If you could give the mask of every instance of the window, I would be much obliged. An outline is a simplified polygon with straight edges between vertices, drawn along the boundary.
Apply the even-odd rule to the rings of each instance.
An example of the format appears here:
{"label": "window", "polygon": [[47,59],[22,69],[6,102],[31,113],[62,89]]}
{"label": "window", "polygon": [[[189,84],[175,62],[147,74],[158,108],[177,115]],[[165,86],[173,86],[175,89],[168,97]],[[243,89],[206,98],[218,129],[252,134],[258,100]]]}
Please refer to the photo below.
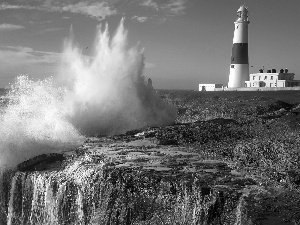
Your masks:
{"label": "window", "polygon": [[273,76],[271,76],[271,80],[273,80]]}
{"label": "window", "polygon": [[261,76],[259,76],[259,80],[261,80]]}
{"label": "window", "polygon": [[264,80],[267,80],[267,76],[265,76]]}
{"label": "window", "polygon": [[231,68],[234,68],[234,65],[231,65]]}

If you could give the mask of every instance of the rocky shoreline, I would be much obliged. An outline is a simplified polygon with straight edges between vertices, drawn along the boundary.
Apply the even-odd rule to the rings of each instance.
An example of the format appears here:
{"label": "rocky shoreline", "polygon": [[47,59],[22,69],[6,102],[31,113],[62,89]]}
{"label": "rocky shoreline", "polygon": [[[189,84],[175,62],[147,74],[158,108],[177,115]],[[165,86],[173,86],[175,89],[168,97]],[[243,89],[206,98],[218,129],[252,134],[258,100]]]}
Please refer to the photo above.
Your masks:
{"label": "rocky shoreline", "polygon": [[123,135],[87,138],[81,147],[72,151],[39,156],[21,164],[16,169],[2,172],[0,182],[0,224],[171,224],[239,224],[243,225],[258,224],[300,224],[300,192],[299,149],[300,145],[299,122],[299,104],[297,97],[288,102],[285,95],[273,97],[256,94],[247,96],[225,95],[204,96],[199,93],[180,92],[158,92],[165,100],[174,104],[178,109],[178,117],[175,126],[147,128],[127,132]]}

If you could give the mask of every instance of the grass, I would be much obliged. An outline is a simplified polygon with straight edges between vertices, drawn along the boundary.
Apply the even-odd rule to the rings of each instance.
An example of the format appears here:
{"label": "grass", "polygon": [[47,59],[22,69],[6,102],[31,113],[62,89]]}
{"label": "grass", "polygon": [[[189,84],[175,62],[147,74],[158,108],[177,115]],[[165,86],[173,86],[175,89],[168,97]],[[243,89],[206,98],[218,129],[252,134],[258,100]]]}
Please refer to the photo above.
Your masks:
{"label": "grass", "polygon": [[[236,169],[241,170],[249,171],[249,174],[259,174],[264,178],[266,182],[270,181],[285,185],[296,190],[300,190],[300,114],[294,113],[300,103],[300,91],[258,92],[206,92],[184,91],[174,91],[160,90],[158,92],[163,98],[177,107],[178,111],[177,126],[163,128],[155,134],[158,139],[175,139],[179,145],[191,146],[198,153],[202,154],[204,158],[211,159],[231,160]],[[216,118],[223,118],[223,121]]]}

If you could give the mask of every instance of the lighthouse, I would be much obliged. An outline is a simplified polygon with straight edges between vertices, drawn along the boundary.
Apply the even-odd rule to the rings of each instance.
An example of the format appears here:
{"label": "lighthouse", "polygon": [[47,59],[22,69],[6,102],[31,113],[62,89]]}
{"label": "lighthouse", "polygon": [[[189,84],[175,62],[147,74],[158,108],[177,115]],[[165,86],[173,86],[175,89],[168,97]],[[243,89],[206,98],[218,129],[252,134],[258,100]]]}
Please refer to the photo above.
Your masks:
{"label": "lighthouse", "polygon": [[235,27],[233,41],[232,53],[229,78],[228,87],[231,88],[245,87],[245,81],[249,80],[249,69],[248,46],[248,24],[250,23],[248,15],[248,8],[243,5],[237,10],[237,18],[235,22],[234,21]]}

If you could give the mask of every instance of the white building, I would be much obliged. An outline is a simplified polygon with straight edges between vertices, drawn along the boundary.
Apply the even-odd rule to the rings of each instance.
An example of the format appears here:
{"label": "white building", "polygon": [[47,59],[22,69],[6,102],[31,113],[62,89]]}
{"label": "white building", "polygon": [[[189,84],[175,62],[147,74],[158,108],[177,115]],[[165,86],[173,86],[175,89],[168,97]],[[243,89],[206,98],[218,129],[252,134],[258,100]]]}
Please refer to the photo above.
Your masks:
{"label": "white building", "polygon": [[223,84],[199,84],[199,91],[215,91],[217,89],[223,89]]}
{"label": "white building", "polygon": [[272,70],[268,70],[267,73],[263,73],[262,69],[261,71],[260,69],[260,73],[258,73],[250,74],[250,79],[249,81],[245,81],[245,87],[291,87],[300,86],[300,80],[294,80],[295,73],[288,73],[288,69],[284,70],[282,68],[278,74],[275,69]]}

